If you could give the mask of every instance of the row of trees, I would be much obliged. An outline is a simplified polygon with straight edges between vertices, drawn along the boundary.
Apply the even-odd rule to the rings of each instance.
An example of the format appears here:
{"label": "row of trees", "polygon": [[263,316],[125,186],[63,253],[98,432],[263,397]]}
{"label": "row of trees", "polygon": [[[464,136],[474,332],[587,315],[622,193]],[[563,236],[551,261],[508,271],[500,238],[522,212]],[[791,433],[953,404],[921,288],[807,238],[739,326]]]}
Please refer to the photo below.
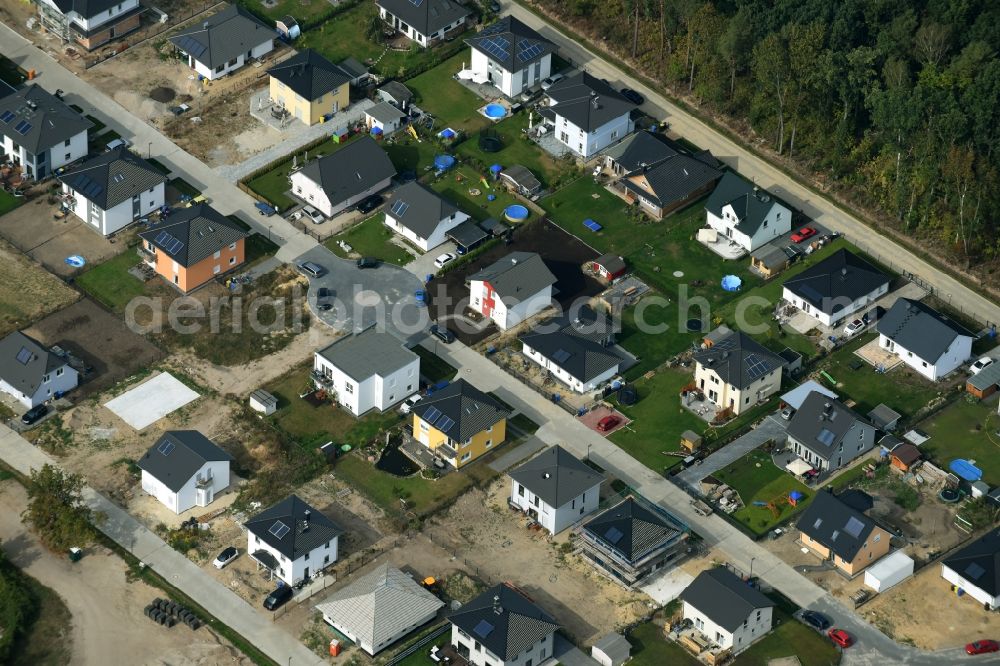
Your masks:
{"label": "row of trees", "polygon": [[1000,65],[993,36],[1000,21],[1000,3],[989,0],[843,0],[836,2],[815,0],[540,0],[540,4],[634,61],[647,74],[765,139],[776,153],[794,159],[852,188],[862,203],[877,210],[884,221],[967,264],[1000,259],[1000,226],[992,212],[1000,201]]}

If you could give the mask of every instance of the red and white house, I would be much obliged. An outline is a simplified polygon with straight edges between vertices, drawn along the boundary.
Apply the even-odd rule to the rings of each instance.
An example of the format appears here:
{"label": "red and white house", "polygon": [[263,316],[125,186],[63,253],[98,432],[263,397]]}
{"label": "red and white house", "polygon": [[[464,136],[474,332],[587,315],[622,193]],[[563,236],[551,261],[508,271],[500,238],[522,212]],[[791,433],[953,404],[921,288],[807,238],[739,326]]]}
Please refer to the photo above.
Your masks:
{"label": "red and white house", "polygon": [[507,330],[548,307],[552,300],[553,289],[556,279],[537,253],[515,252],[488,266],[470,277],[470,307],[495,323],[502,330]]}

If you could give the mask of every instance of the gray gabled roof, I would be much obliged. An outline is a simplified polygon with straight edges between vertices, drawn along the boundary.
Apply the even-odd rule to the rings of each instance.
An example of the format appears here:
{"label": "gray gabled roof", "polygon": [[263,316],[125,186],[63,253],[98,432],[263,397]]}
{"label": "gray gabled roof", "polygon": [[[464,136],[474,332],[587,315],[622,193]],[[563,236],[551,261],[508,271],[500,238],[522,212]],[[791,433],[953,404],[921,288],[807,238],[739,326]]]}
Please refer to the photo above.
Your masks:
{"label": "gray gabled roof", "polygon": [[[652,201],[662,208],[688,198],[694,193],[716,181],[722,176],[722,172],[695,158],[685,154],[677,154],[652,166],[632,172],[620,181],[626,188]],[[645,178],[648,189],[640,186],[631,180],[631,176]]]}
{"label": "gray gabled roof", "polygon": [[541,188],[541,183],[535,175],[526,167],[522,165],[511,165],[503,169],[500,173],[501,177],[506,179],[528,192],[534,192]]}
{"label": "gray gabled roof", "polygon": [[566,329],[552,332],[528,333],[521,336],[521,341],[579,381],[585,384],[594,378],[619,365],[623,361],[620,357],[602,344],[574,334]]}
{"label": "gray gabled roof", "polygon": [[359,640],[370,645],[374,651],[390,640],[409,630],[429,615],[437,612],[445,604],[416,582],[411,576],[388,564],[383,564],[335,593],[314,607]]}
{"label": "gray gabled roof", "polygon": [[253,15],[238,5],[227,5],[223,10],[202,20],[196,20],[194,24],[184,31],[169,38],[171,43],[210,69],[214,69],[266,42],[278,38],[277,32],[263,23]]}
{"label": "gray gabled roof", "polygon": [[292,561],[343,534],[344,530],[332,520],[293,494],[252,517],[244,524],[248,532],[254,535]]}
{"label": "gray gabled roof", "polygon": [[556,282],[556,278],[547,267],[539,254],[531,252],[513,252],[469,277],[469,281],[487,281],[505,304],[510,305],[525,301]]}
{"label": "gray gabled roof", "polygon": [[811,539],[830,549],[836,555],[849,562],[853,560],[876,526],[874,521],[856,508],[831,492],[825,490],[818,492],[797,523],[796,528]]}
{"label": "gray gabled roof", "polygon": [[664,135],[649,131],[643,130],[635,132],[607,150],[604,154],[617,163],[627,172],[632,172],[647,167],[652,167],[680,153]]}
{"label": "gray gabled roof", "polygon": [[319,185],[334,206],[368,190],[383,181],[396,175],[396,171],[388,155],[371,136],[364,136],[350,142],[341,149],[306,164],[298,173]]}
{"label": "gray gabled roof", "polygon": [[33,396],[41,385],[45,375],[66,365],[66,361],[50,351],[37,341],[21,332],[15,331],[0,340],[0,379],[24,395]]}
{"label": "gray gabled roof", "polygon": [[957,551],[943,561],[943,565],[951,569],[968,581],[991,596],[1000,596],[1000,529],[994,527],[980,538]]}
{"label": "gray gabled roof", "polygon": [[626,561],[634,563],[642,559],[645,555],[678,538],[686,529],[680,522],[667,517],[664,512],[658,511],[639,502],[631,495],[624,500],[595,517],[583,526],[583,530],[606,548],[614,551]]}
{"label": "gray gabled roof", "polygon": [[554,105],[549,105],[552,111],[585,131],[593,131],[618,118],[631,112],[637,106],[623,97],[607,83],[585,72],[581,72],[557,83],[545,92]]}
{"label": "gray gabled roof", "polygon": [[148,241],[179,264],[186,267],[190,267],[211,256],[216,252],[248,236],[248,232],[207,204],[199,204],[188,208],[174,210],[164,219],[139,234],[141,238]]}
{"label": "gray gabled roof", "polygon": [[556,445],[549,448],[510,472],[510,477],[521,485],[525,487],[551,507],[558,508],[562,506],[603,482],[604,476],[571,454],[560,446]]}
{"label": "gray gabled roof", "polygon": [[384,8],[422,34],[428,37],[441,29],[470,14],[470,10],[460,4],[455,0],[377,0],[377,5]]}
{"label": "gray gabled roof", "polygon": [[508,72],[516,73],[556,50],[555,45],[537,32],[516,18],[508,15],[488,26],[472,37],[465,40],[470,47],[481,52]]}
{"label": "gray gabled roof", "polygon": [[776,606],[774,602],[724,567],[718,567],[701,572],[680,595],[680,599],[690,604],[716,624],[731,632],[739,628],[755,610]]}
{"label": "gray gabled roof", "polygon": [[1000,385],[1000,363],[994,363],[967,379],[967,384],[978,390],[983,391],[995,385]]}
{"label": "gray gabled roof", "polygon": [[741,331],[732,332],[709,347],[695,352],[694,359],[699,364],[716,372],[721,380],[742,390],[749,386],[774,370],[783,366],[784,362],[780,356],[772,352]]}
{"label": "gray gabled roof", "polygon": [[386,214],[414,233],[417,237],[426,239],[431,237],[442,222],[459,212],[459,208],[426,186],[416,181],[411,181],[396,189],[392,202],[387,208]]}
{"label": "gray gabled roof", "polygon": [[401,119],[406,117],[406,114],[389,102],[383,101],[365,109],[365,114],[385,125],[391,124]]}
{"label": "gray gabled roof", "polygon": [[125,201],[131,201],[135,196],[169,180],[160,171],[125,147],[121,147],[100,155],[57,175],[58,179],[84,198],[104,210],[108,210]]}
{"label": "gray gabled roof", "polygon": [[392,80],[384,83],[378,88],[378,92],[383,93],[390,97],[398,103],[402,104],[411,101],[415,94],[404,84],[398,81]]}
{"label": "gray gabled roof", "polygon": [[856,423],[874,427],[840,401],[814,390],[804,400],[788,424],[787,435],[827,460],[836,452],[840,443]]}
{"label": "gray gabled roof", "polygon": [[36,84],[32,84],[10,94],[0,97],[0,133],[10,138],[14,143],[23,147],[30,153],[37,155],[91,128],[94,123]]}
{"label": "gray gabled roof", "polygon": [[173,492],[178,492],[207,462],[220,461],[232,461],[233,457],[215,444],[201,433],[195,430],[177,430],[164,433],[156,442],[137,462],[138,467],[151,475]]}
{"label": "gray gabled roof", "polygon": [[625,637],[617,633],[610,633],[598,640],[593,647],[601,651],[611,659],[613,664],[623,664],[630,658],[631,645]]}
{"label": "gray gabled roof", "polygon": [[455,442],[464,442],[510,416],[510,412],[507,407],[491,396],[478,389],[464,379],[460,379],[420,401],[411,409],[413,413]]}
{"label": "gray gabled roof", "polygon": [[876,328],[878,332],[928,363],[935,364],[959,336],[974,338],[973,334],[958,323],[921,302],[905,298],[898,298],[891,308],[878,320]]}
{"label": "gray gabled roof", "polygon": [[117,5],[120,4],[120,0],[52,0],[58,9],[65,15],[74,12],[87,19],[91,19]]}
{"label": "gray gabled roof", "polygon": [[353,57],[349,57],[338,63],[339,67],[349,75],[353,81],[353,79],[358,79],[369,74],[369,68]]}
{"label": "gray gabled roof", "polygon": [[508,583],[501,583],[485,591],[448,617],[451,623],[480,643],[490,652],[506,662],[512,660],[539,641],[547,637],[559,628],[556,620],[521,592]]}
{"label": "gray gabled roof", "polygon": [[866,260],[844,249],[840,250],[784,282],[783,286],[807,302],[813,307],[827,314],[834,314],[853,302],[874,292],[890,282],[890,278]]}
{"label": "gray gabled roof", "polygon": [[388,332],[380,331],[373,326],[358,333],[340,338],[318,352],[324,358],[346,375],[359,382],[375,375],[386,377],[415,361],[419,360],[419,356],[407,348],[396,338]]}
{"label": "gray gabled roof", "polygon": [[757,231],[775,206],[789,207],[765,190],[759,188],[735,172],[727,170],[706,202],[706,210],[718,217],[722,217],[723,208],[728,205],[732,206],[738,220],[736,229],[749,236],[753,236]]}
{"label": "gray gabled roof", "polygon": [[308,100],[312,101],[348,83],[354,77],[340,66],[334,64],[312,49],[306,49],[273,67],[267,72],[271,77],[282,83],[298,95]]}

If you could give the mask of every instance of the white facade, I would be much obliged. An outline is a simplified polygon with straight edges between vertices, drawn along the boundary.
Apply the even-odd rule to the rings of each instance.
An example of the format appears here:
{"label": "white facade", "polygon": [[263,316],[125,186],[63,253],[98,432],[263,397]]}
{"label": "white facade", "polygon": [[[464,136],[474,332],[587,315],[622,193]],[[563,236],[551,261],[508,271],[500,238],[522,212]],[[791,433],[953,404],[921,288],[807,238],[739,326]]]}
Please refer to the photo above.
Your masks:
{"label": "white facade", "polygon": [[618,374],[619,366],[615,365],[586,383],[574,377],[555,362],[533,349],[527,343],[523,343],[522,353],[543,368],[547,370],[557,379],[565,384],[572,390],[578,393],[584,393],[595,390]]}
{"label": "white facade", "polygon": [[293,585],[304,578],[313,576],[337,561],[338,553],[339,537],[334,537],[329,541],[321,544],[308,553],[304,554],[297,559],[293,561],[283,555],[276,549],[271,546],[248,530],[247,534],[248,538],[247,552],[251,554],[260,550],[270,553],[278,562],[278,568],[273,572],[276,576],[289,585]]}
{"label": "white facade", "polygon": [[[110,8],[91,17],[83,17],[75,11],[70,11],[64,15],[70,23],[77,25],[85,31],[90,31],[120,16],[133,10],[139,6],[138,0],[122,0],[122,2]],[[57,6],[52,0],[39,0],[43,3],[58,13],[62,13]]]}
{"label": "white facade", "polygon": [[205,79],[214,80],[223,77],[247,64],[250,60],[259,59],[274,49],[274,40],[269,38],[246,53],[242,53],[228,62],[218,66],[213,69],[194,58],[192,55],[188,54],[188,66],[192,68]]}
{"label": "white facade", "polygon": [[71,194],[73,198],[72,212],[95,230],[103,235],[108,236],[129,225],[134,221],[155,211],[165,203],[165,184],[161,183],[146,191],[107,210],[101,208],[87,199],[64,182],[62,188],[64,194]]}
{"label": "white facade", "polygon": [[988,604],[992,610],[1000,609],[1000,595],[994,596],[970,582],[946,565],[942,563],[941,568],[941,574],[944,579],[961,589],[968,595],[982,604]]}
{"label": "white facade", "polygon": [[716,624],[706,615],[685,600],[683,604],[683,617],[692,621],[695,628],[711,640],[724,649],[731,649],[735,654],[743,650],[757,640],[763,637],[772,629],[772,608],[768,607],[753,610],[740,626],[734,631],[730,631]]}
{"label": "white facade", "polygon": [[512,479],[511,496],[511,502],[530,515],[544,528],[554,535],[558,534],[597,509],[599,504],[600,481],[593,486],[560,507],[554,507],[549,505],[525,486]]}
{"label": "white facade", "polygon": [[314,206],[327,217],[331,217],[358,203],[363,199],[385,189],[390,185],[391,181],[388,177],[362,192],[347,199],[336,203],[332,203],[323,189],[321,184],[304,175],[302,169],[291,174],[292,191],[296,198]]}
{"label": "white facade", "polygon": [[485,77],[508,98],[512,98],[529,89],[546,78],[551,74],[551,54],[547,54],[537,61],[517,71],[506,70],[502,65],[491,59],[484,53],[476,48],[472,48],[469,69],[479,77]]}
{"label": "white facade", "polygon": [[879,334],[879,347],[897,355],[905,364],[931,381],[937,381],[963,365],[972,356],[972,337],[963,335],[956,336],[947,350],[937,359],[923,359],[887,337],[885,334]]}
{"label": "white facade", "polygon": [[423,34],[388,11],[383,7],[379,6],[379,12],[382,19],[405,35],[409,39],[422,46],[427,46],[435,40],[443,37],[446,33],[463,25],[467,18],[463,16],[450,24],[429,35]]}
{"label": "white facade", "polygon": [[0,378],[0,390],[10,395],[27,408],[31,408],[41,404],[53,398],[56,393],[65,393],[77,387],[78,383],[78,372],[67,364],[45,375],[39,387],[33,395],[26,395]]}
{"label": "white facade", "polygon": [[898,550],[882,559],[872,566],[865,569],[864,581],[865,585],[877,592],[883,592],[898,584],[914,574],[914,561],[902,551]]}
{"label": "white facade", "polygon": [[787,442],[794,447],[794,452],[819,471],[836,470],[851,462],[873,448],[875,441],[875,430],[872,426],[856,420],[840,441],[837,450],[828,451],[829,458],[825,458],[820,452],[810,447],[814,446],[818,449],[822,445],[800,442],[789,434]]}
{"label": "white facade", "polygon": [[[471,636],[453,624],[451,642],[453,646],[463,645],[468,651],[469,656],[468,661],[474,666],[525,666],[530,659],[532,666],[538,666],[552,657],[553,649],[554,632],[550,633],[543,639],[509,660],[503,660],[486,649]],[[475,649],[478,644],[479,649]]]}
{"label": "white facade", "polygon": [[734,415],[739,415],[743,411],[765,400],[780,390],[782,367],[778,367],[746,387],[742,389],[724,382],[715,370],[696,362],[695,375],[695,383],[699,390],[703,392],[709,401],[717,405],[722,409],[731,408]]}
{"label": "white facade", "polygon": [[56,170],[87,155],[88,151],[87,140],[88,131],[84,130],[63,142],[38,154],[31,154],[12,137],[4,134],[2,138],[3,153],[9,156],[14,163],[22,166],[25,170],[25,175],[36,180],[40,180],[50,175]]}
{"label": "white facade", "polygon": [[487,281],[475,280],[470,283],[470,307],[493,321],[502,330],[506,330],[515,326],[528,318],[549,307],[552,300],[552,285],[548,286],[533,295],[528,296],[517,303],[509,306],[495,293]]}
{"label": "white facade", "polygon": [[175,492],[170,489],[146,470],[142,470],[141,479],[142,490],[155,498],[177,515],[197,506],[204,507],[212,503],[217,495],[230,485],[230,462],[226,461],[207,461],[184,485],[179,491]]}
{"label": "white facade", "polygon": [[722,208],[722,217],[718,217],[710,211],[706,211],[707,224],[721,235],[732,240],[749,252],[753,251],[789,231],[791,227],[791,212],[783,205],[773,202],[770,210],[764,220],[752,236],[737,230],[739,220],[732,206],[728,204]]}
{"label": "white facade", "polygon": [[816,308],[791,292],[787,287],[783,287],[782,298],[800,310],[809,315],[825,326],[834,326],[846,320],[856,313],[866,308],[879,298],[887,293],[889,286],[887,282],[874,291],[854,301],[832,315],[826,313]]}
{"label": "white facade", "polygon": [[552,107],[556,115],[554,132],[557,139],[575,153],[587,160],[605,148],[621,140],[630,134],[635,129],[629,113],[625,113],[590,132],[577,126],[559,114],[558,104]]}
{"label": "white facade", "polygon": [[384,411],[407,397],[419,388],[419,356],[385,377],[374,374],[360,381],[353,379],[334,365],[317,351],[314,356],[314,369],[328,379],[339,403],[357,417],[372,409]]}
{"label": "white facade", "polygon": [[469,219],[469,215],[461,211],[457,211],[449,216],[439,221],[433,232],[425,239],[392,216],[391,212],[387,212],[385,218],[385,225],[411,242],[424,252],[431,250],[445,242],[447,232]]}

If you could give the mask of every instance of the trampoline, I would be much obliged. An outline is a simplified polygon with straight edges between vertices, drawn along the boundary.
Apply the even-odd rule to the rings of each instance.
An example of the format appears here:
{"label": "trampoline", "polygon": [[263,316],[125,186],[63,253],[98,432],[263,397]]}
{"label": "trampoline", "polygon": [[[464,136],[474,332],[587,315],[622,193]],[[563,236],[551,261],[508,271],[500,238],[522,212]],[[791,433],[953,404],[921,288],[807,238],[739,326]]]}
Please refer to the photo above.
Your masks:
{"label": "trampoline", "polygon": [[496,131],[487,129],[480,132],[478,139],[478,145],[481,151],[488,153],[493,153],[498,152],[504,147]]}
{"label": "trampoline", "polygon": [[508,112],[505,106],[495,103],[489,103],[482,110],[483,115],[493,120],[499,120],[505,117]]}
{"label": "trampoline", "polygon": [[687,319],[686,327],[689,332],[701,332],[704,328],[704,324],[702,320],[697,318]]}
{"label": "trampoline", "polygon": [[722,278],[721,283],[723,290],[730,292],[739,291],[743,282],[738,276],[732,275],[727,275]]}
{"label": "trampoline", "polygon": [[440,172],[444,171],[454,166],[456,160],[454,156],[443,154],[445,155],[439,155],[434,158],[434,167]]}
{"label": "trampoline", "polygon": [[629,386],[623,386],[618,393],[618,400],[620,404],[627,406],[635,404],[638,400],[638,396],[636,390]]}
{"label": "trampoline", "polygon": [[504,209],[504,217],[511,222],[521,222],[527,219],[529,215],[529,211],[525,206],[518,204],[511,204]]}
{"label": "trampoline", "polygon": [[80,255],[71,255],[64,260],[66,264],[72,267],[78,268],[83,267],[86,263],[85,259]]}

